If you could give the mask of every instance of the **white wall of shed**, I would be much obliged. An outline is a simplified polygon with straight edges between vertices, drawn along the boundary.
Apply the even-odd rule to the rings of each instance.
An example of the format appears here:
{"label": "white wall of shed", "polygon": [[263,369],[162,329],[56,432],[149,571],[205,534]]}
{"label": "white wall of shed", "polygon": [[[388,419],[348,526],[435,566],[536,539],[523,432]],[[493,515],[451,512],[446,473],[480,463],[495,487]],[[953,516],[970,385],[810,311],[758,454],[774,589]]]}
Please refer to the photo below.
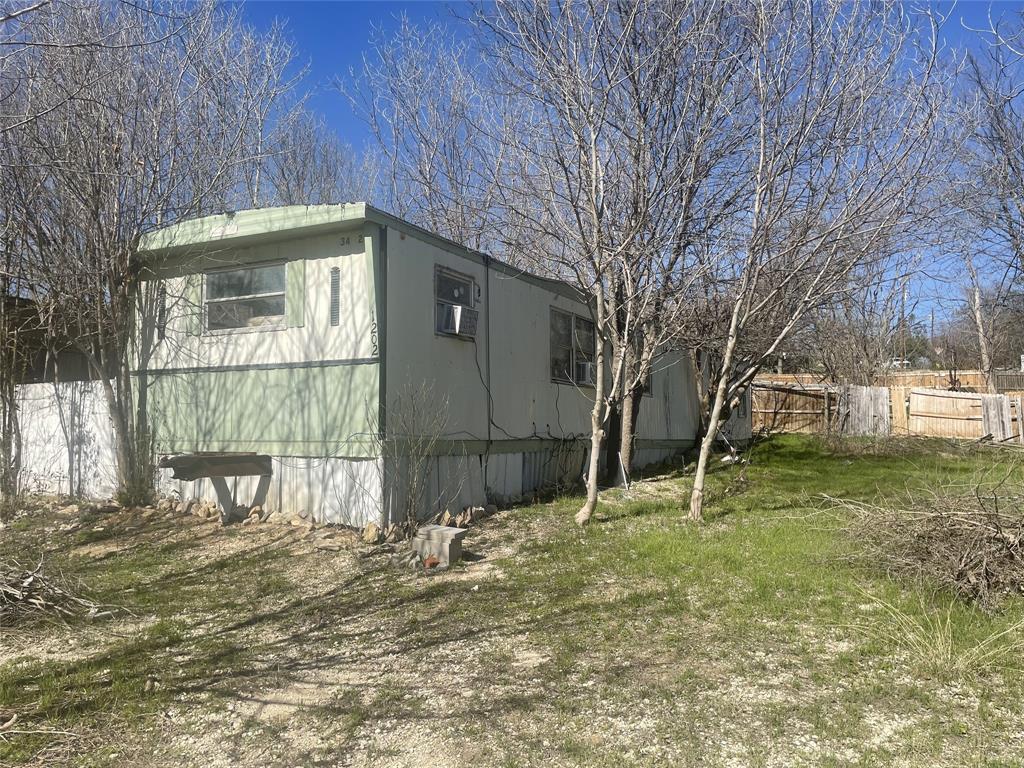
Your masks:
{"label": "white wall of shed", "polygon": [[[88,497],[109,497],[117,488],[114,438],[100,382],[33,383],[19,386],[18,395],[22,453],[20,483],[23,491],[59,494],[80,493]],[[72,481],[69,477],[69,460],[73,461],[81,479],[81,488],[72,487]]]}

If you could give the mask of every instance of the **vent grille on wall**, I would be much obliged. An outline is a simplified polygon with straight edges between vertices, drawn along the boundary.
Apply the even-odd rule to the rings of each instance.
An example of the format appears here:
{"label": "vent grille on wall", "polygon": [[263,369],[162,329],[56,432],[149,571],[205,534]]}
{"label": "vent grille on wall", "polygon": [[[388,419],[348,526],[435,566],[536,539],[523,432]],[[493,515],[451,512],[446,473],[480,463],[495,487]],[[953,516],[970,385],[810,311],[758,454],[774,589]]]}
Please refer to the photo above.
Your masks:
{"label": "vent grille on wall", "polygon": [[338,326],[340,323],[340,268],[335,267],[330,270],[330,326]]}
{"label": "vent grille on wall", "polygon": [[158,288],[157,295],[157,318],[156,327],[158,340],[164,340],[166,336],[167,320],[167,294],[165,285],[161,283]]}

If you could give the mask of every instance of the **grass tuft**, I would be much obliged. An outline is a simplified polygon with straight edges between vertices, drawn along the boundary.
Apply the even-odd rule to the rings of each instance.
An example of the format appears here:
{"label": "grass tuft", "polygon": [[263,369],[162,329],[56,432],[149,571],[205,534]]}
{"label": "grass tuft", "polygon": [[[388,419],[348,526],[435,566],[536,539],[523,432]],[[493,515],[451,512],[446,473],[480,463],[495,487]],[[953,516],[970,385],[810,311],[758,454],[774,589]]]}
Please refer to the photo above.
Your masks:
{"label": "grass tuft", "polygon": [[992,627],[981,612],[964,604],[954,595],[945,601],[930,603],[920,595],[915,610],[905,610],[892,601],[867,592],[862,595],[879,610],[877,620],[856,626],[861,631],[907,652],[916,668],[924,674],[943,680],[966,681],[995,670],[1020,669],[1015,663],[1024,651],[1024,619],[1003,627]]}

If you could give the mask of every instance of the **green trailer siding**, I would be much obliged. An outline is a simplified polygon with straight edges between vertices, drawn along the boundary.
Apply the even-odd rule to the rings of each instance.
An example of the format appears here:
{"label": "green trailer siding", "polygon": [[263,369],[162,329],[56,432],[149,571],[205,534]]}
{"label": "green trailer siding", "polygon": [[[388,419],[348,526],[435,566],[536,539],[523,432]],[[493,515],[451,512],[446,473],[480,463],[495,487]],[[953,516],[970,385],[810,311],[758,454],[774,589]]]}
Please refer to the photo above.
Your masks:
{"label": "green trailer siding", "polygon": [[370,433],[378,408],[379,366],[377,361],[329,361],[312,366],[261,367],[151,372],[148,377],[148,403],[156,450],[160,453],[211,451],[256,452],[289,456],[372,457],[374,443]]}

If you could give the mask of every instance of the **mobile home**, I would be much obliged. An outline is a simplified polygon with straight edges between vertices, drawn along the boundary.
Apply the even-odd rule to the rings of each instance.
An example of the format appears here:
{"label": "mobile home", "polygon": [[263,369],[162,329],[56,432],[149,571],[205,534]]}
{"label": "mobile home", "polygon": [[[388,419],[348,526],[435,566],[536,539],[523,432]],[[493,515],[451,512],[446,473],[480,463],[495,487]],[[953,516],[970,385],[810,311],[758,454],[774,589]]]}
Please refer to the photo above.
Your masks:
{"label": "mobile home", "polygon": [[[260,494],[264,507],[289,513],[304,510],[318,521],[358,526],[398,519],[412,495],[421,514],[473,504],[514,501],[544,486],[579,479],[588,454],[596,337],[588,306],[571,286],[521,272],[362,203],[249,210],[186,221],[150,234],[144,242],[139,265],[154,304],[143,320],[136,374],[140,397],[145,398],[155,450],[159,456],[269,456],[269,478],[259,490],[257,477],[238,477],[230,489],[239,503]],[[661,461],[692,446],[697,426],[696,387],[688,355],[663,355],[642,401],[635,458],[637,466]],[[209,479],[175,480],[165,468],[159,484],[188,498],[217,499]],[[749,436],[749,417],[731,425],[732,436]]]}

